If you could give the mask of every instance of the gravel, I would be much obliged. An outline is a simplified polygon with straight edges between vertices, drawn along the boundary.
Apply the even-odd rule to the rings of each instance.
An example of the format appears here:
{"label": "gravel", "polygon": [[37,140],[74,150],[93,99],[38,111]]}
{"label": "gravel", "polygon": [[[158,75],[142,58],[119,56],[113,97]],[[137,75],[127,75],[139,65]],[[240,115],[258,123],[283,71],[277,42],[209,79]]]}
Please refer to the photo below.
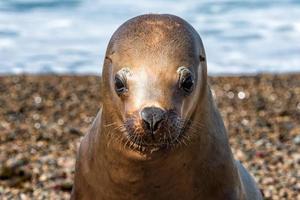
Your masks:
{"label": "gravel", "polygon": [[[0,199],[69,199],[73,181],[76,150],[82,137],[87,131],[99,108],[100,96],[99,77],[91,76],[14,76],[0,77]],[[256,179],[266,199],[300,199],[300,74],[290,75],[261,75],[245,77],[210,77],[213,92],[227,128],[231,146],[235,157],[240,160]]]}

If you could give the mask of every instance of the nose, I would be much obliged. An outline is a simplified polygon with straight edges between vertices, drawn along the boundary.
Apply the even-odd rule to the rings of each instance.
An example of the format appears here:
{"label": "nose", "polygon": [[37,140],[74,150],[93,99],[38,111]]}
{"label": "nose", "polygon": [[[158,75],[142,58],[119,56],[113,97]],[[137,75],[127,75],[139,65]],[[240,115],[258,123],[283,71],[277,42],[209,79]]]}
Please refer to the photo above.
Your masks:
{"label": "nose", "polygon": [[141,112],[141,117],[146,128],[152,132],[152,134],[158,129],[159,125],[162,121],[165,115],[165,111],[160,108],[156,107],[145,107]]}

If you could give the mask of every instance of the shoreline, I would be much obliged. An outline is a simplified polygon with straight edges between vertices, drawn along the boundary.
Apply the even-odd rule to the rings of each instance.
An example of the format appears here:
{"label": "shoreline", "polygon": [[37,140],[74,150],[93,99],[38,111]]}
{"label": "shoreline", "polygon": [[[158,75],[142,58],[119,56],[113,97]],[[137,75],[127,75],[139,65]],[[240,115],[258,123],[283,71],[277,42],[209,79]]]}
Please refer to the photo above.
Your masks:
{"label": "shoreline", "polygon": [[[12,75],[0,76],[0,193],[5,199],[21,197],[39,199],[45,198],[62,199],[68,199],[73,181],[76,150],[80,139],[87,131],[97,112],[100,99],[99,76],[73,75],[37,75]],[[299,172],[300,164],[300,123],[300,72],[295,74],[269,74],[226,76],[210,76],[209,81],[228,132],[229,139],[235,158],[241,161],[257,181],[264,194],[264,199],[295,199],[300,198]]]}
{"label": "shoreline", "polygon": [[[44,73],[0,73],[0,78],[17,77],[46,77],[50,76],[63,77],[101,77],[101,70],[99,70],[99,73],[75,73],[77,72],[71,73],[73,72],[67,73],[48,72]],[[211,77],[245,77],[266,76],[296,76],[300,75],[300,71],[293,71],[277,72],[261,71],[263,72],[244,73],[246,74],[240,73],[209,73],[208,71],[208,76]]]}

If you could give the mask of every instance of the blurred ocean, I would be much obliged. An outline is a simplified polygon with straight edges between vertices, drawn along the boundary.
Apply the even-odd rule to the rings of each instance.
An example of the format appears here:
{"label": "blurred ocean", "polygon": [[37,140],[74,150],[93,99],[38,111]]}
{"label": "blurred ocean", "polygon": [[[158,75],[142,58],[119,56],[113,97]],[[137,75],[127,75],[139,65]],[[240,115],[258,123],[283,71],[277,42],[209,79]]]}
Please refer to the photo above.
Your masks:
{"label": "blurred ocean", "polygon": [[160,1],[154,0],[150,1],[142,0],[137,1],[127,0],[114,1],[88,0],[0,0],[0,74],[38,73],[91,74],[100,74],[105,51],[110,37],[119,25],[128,19],[137,15],[147,13],[168,13],[177,15],[185,19],[193,25],[200,34],[205,45],[208,59],[208,69],[210,74],[234,74],[268,72],[274,73],[293,72],[300,72],[300,0],[280,0],[276,1],[266,0],[222,0],[217,1],[205,0],[170,0]]}

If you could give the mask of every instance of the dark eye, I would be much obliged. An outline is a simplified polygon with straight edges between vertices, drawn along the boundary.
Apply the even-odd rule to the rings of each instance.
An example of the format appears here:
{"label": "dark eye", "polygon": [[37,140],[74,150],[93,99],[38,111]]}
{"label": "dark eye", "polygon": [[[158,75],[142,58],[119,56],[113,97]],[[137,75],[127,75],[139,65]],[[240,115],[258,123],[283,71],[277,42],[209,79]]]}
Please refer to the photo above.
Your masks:
{"label": "dark eye", "polygon": [[118,73],[115,77],[115,89],[118,95],[119,95],[127,91],[126,85],[125,78],[121,76]]}
{"label": "dark eye", "polygon": [[192,75],[188,74],[190,75],[188,75],[185,77],[183,77],[181,78],[180,87],[182,89],[187,93],[191,93],[193,89],[194,83],[194,81]]}
{"label": "dark eye", "polygon": [[185,78],[184,77],[181,83],[181,88],[186,92],[190,93],[192,91],[194,83],[193,79],[191,75],[187,75],[189,76]]}
{"label": "dark eye", "polygon": [[190,94],[193,90],[194,86],[194,77],[192,72],[187,67],[183,66],[182,66],[178,68],[177,72],[179,75],[179,87],[185,94],[186,95]]}

